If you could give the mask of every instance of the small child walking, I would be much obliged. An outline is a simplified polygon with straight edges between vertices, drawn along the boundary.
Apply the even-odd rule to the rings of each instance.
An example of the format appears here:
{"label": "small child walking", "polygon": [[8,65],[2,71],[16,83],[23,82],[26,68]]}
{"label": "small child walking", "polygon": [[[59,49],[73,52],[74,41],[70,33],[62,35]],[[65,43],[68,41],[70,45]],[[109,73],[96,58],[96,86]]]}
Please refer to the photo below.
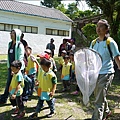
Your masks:
{"label": "small child walking", "polygon": [[22,96],[24,84],[24,79],[20,69],[21,69],[22,63],[18,60],[14,61],[11,63],[11,68],[13,76],[12,79],[9,89],[10,97],[10,101],[12,105],[12,106],[16,106],[16,108],[14,112],[13,113],[13,114],[17,114],[17,116],[15,117],[20,118],[24,117],[25,113],[24,106],[22,99]]}
{"label": "small child walking", "polygon": [[70,58],[70,62],[72,65],[72,71],[71,82],[75,82],[75,67],[74,54],[73,52],[70,52],[69,56]]}
{"label": "small child walking", "polygon": [[31,115],[30,116],[29,118],[32,119],[34,119],[38,117],[38,113],[42,110],[41,109],[43,106],[44,101],[46,101],[49,106],[50,110],[50,112],[47,116],[48,118],[52,117],[55,113],[54,99],[53,97],[55,93],[57,82],[57,78],[54,72],[50,69],[51,61],[48,59],[45,58],[41,59],[39,68],[38,73],[38,95],[39,97],[37,105],[35,112]]}
{"label": "small child walking", "polygon": [[64,49],[62,52],[61,50],[61,55],[58,60],[58,61],[60,68],[59,66],[58,70],[61,71],[63,63],[64,63],[64,57],[67,53]]}
{"label": "small child walking", "polygon": [[56,75],[57,69],[56,64],[54,58],[52,57],[52,53],[50,49],[46,49],[44,52],[48,54],[49,55],[50,55],[49,61],[50,59],[51,63],[51,69]]}
{"label": "small child walking", "polygon": [[26,53],[28,58],[27,57],[28,61],[27,66],[26,65],[25,72],[25,78],[26,82],[25,80],[25,85],[26,89],[25,87],[26,90],[25,91],[29,93],[27,93],[29,97],[33,95],[33,93],[35,82],[37,70],[37,61],[34,55],[32,55],[32,48],[31,47],[27,47],[26,49]]}
{"label": "small child walking", "polygon": [[69,61],[69,57],[70,56],[66,55],[64,57],[64,62],[62,66],[62,70],[61,79],[63,81],[63,85],[64,89],[63,87],[63,92],[68,91],[66,90],[70,90],[70,82],[72,71],[72,65]]}

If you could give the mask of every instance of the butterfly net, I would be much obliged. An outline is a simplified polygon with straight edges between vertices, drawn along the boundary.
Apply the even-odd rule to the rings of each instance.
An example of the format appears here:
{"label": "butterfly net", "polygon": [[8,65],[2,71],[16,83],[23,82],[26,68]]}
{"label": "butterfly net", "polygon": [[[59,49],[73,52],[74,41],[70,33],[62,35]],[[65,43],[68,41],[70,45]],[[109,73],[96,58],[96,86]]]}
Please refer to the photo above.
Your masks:
{"label": "butterfly net", "polygon": [[91,49],[87,48],[82,48],[84,49],[81,49],[76,52],[75,53],[74,57],[75,63],[75,71],[77,83],[83,96],[83,102],[85,105],[89,102],[89,98],[93,91],[94,91],[99,72],[102,66],[102,60],[100,55],[96,52]]}

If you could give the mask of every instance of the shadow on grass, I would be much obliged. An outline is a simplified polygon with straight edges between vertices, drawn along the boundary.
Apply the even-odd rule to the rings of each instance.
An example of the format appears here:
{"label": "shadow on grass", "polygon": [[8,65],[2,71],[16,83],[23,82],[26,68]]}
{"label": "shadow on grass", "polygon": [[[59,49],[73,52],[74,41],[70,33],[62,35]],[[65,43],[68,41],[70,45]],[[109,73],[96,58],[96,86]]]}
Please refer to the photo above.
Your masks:
{"label": "shadow on grass", "polygon": [[[56,101],[57,99],[56,103],[58,103],[62,104],[62,101],[65,105],[65,102],[74,102],[79,105],[77,106],[81,108],[86,112],[89,112],[91,114],[93,111],[94,105],[94,101],[95,99],[93,94],[91,95],[90,100],[90,104],[89,106],[85,106],[83,103],[82,99],[82,95],[80,92],[79,95],[72,95],[71,92],[75,91],[76,85],[72,84],[71,83],[71,87],[70,91],[66,92],[62,92],[63,85],[61,80],[60,79],[60,72],[57,72],[58,81],[57,90],[55,95]],[[110,108],[114,109],[116,101],[117,102],[119,102],[120,98],[119,94],[120,92],[120,84],[119,75],[118,72],[114,79],[111,87],[109,91],[109,93],[107,97],[109,101],[110,107]],[[5,86],[6,81],[7,77],[7,65],[5,64],[0,64],[0,92],[4,90],[3,89]],[[15,118],[10,117],[12,112],[10,111],[7,111],[0,113],[0,120],[12,120]],[[120,120],[120,115],[116,113],[113,113],[113,114],[110,118],[109,120]],[[29,114],[35,111],[33,107],[27,107],[26,110],[26,114]],[[36,120],[42,119],[46,118],[46,114],[45,116],[38,117]],[[39,100],[37,96],[32,96],[31,99]],[[27,115],[21,120],[26,120],[26,119],[30,120],[29,119]],[[3,104],[5,105],[1,105],[6,107],[11,104]],[[42,110],[46,109],[48,108],[45,108]]]}
{"label": "shadow on grass", "polygon": [[0,92],[4,90],[2,89],[6,87],[5,86],[7,79],[7,64],[5,63],[1,64],[0,65]]}
{"label": "shadow on grass", "polygon": [[[0,120],[17,120],[18,118],[14,116],[15,117],[11,116],[14,110],[9,110],[11,111],[7,111],[0,113]],[[25,120],[30,120],[30,119],[28,115],[28,114],[32,113],[31,114],[36,111],[35,110],[33,107],[26,107],[25,109],[26,111],[26,115],[22,118],[20,119]],[[47,118],[47,115],[49,114],[44,115],[39,117],[38,117],[35,119],[33,120],[38,120],[42,119]],[[45,107],[40,110],[42,111],[46,109],[49,109],[49,107]],[[8,105],[8,104],[7,103],[7,105]]]}
{"label": "shadow on grass", "polygon": [[4,107],[12,105],[10,104],[0,104],[0,107],[3,107],[4,105]]}
{"label": "shadow on grass", "polygon": [[[27,107],[26,109],[26,113],[32,115],[30,113],[36,112],[35,111],[35,107],[33,110],[33,107]],[[47,116],[48,114],[41,116],[36,118],[35,120],[37,120],[47,118]],[[49,109],[49,107],[44,107],[40,110],[42,111],[46,109]],[[30,119],[28,115],[27,119]]]}

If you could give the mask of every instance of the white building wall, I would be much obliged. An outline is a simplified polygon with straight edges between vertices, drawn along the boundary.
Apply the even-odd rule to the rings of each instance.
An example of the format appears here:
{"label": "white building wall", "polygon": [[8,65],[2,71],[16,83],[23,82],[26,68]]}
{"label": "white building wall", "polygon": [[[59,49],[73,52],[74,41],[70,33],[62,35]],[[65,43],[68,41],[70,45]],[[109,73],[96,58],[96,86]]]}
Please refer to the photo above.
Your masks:
{"label": "white building wall", "polygon": [[[33,26],[38,27],[38,34],[23,33],[25,34],[24,38],[33,49],[33,54],[37,54],[43,52],[45,50],[46,46],[47,43],[50,42],[51,37],[52,39],[53,37],[55,41],[54,43],[56,47],[55,52],[55,54],[58,54],[59,45],[62,43],[63,38],[71,38],[71,23],[69,22],[57,20],[45,18],[38,17],[36,16],[32,16],[28,15],[20,14],[9,12],[0,11],[0,23],[13,24],[29,26]],[[7,45],[9,41],[11,41],[9,32],[4,31],[0,31],[0,54],[7,54]],[[46,33],[46,28],[56,29],[61,30],[66,30],[70,33],[68,37],[61,36],[45,35]]]}
{"label": "white building wall", "polygon": [[[39,34],[35,34],[25,33],[24,38],[28,43],[29,46],[32,47],[33,51],[33,54],[39,54],[43,52],[44,52],[44,51],[46,48],[47,43],[50,41],[50,38],[54,38],[55,41],[54,42],[56,48],[55,50],[55,54],[59,54],[58,53],[59,46],[62,42],[63,37],[54,36],[46,35],[47,36]],[[9,32],[0,31],[0,54],[7,54],[7,51],[8,43],[11,41]]]}

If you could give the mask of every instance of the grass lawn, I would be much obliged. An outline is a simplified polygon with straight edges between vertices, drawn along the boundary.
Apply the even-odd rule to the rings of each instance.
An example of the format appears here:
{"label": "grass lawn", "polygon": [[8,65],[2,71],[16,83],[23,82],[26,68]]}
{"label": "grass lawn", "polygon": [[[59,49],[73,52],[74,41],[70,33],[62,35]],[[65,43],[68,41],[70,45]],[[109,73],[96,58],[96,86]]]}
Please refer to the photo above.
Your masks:
{"label": "grass lawn", "polygon": [[[61,119],[69,119],[73,120],[77,119],[81,120],[86,118],[90,118],[92,114],[93,110],[94,98],[93,94],[90,98],[90,103],[88,106],[84,106],[82,103],[82,95],[80,94],[76,96],[70,94],[75,90],[75,86],[73,83],[71,86],[71,90],[68,92],[61,92],[62,90],[62,83],[60,79],[60,75],[58,71],[57,75],[58,79],[58,82],[56,94],[55,96],[56,100],[55,102],[56,114],[53,118],[48,118],[52,120]],[[113,110],[119,108],[119,104],[120,98],[119,94],[120,92],[120,81],[118,77],[118,75],[116,75],[111,88],[110,89],[108,97],[109,102],[111,110],[113,111],[113,114],[109,120],[115,119],[114,120],[120,119],[120,115],[116,112],[115,114]],[[11,117],[12,107],[10,104],[10,103],[8,99],[7,104],[1,105],[0,106],[0,120],[12,120],[15,118]],[[34,95],[31,100],[27,101],[25,109],[26,109],[26,114],[23,120],[30,119],[28,118],[35,109],[34,108],[36,105],[38,100],[36,92],[34,92]],[[0,63],[0,94],[2,94],[4,90],[7,77],[7,67],[6,63]],[[46,119],[48,120],[45,115],[49,113],[49,109],[45,101],[45,105],[41,112],[40,112],[37,120],[42,119]],[[57,62],[57,59],[56,60]]]}
{"label": "grass lawn", "polygon": [[0,60],[6,60],[7,59],[7,55],[0,55]]}

